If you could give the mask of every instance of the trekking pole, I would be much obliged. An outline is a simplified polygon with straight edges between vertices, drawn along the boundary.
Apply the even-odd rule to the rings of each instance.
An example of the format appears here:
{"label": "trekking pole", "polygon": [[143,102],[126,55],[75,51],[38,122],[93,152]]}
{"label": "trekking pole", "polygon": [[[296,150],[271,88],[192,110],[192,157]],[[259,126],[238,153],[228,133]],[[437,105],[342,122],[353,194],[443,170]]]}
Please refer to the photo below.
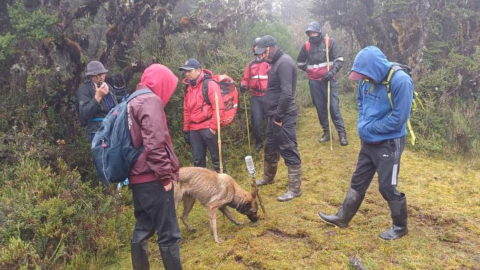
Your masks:
{"label": "trekking pole", "polygon": [[218,96],[216,92],[215,93],[216,112],[217,117],[218,143],[219,152],[220,168],[220,173],[223,173],[223,163],[222,156],[221,139],[221,135],[220,120],[219,105]]}
{"label": "trekking pole", "polygon": [[246,100],[246,94],[244,93],[243,95],[245,111],[246,119],[246,125],[248,140],[249,153],[251,154],[252,153],[251,148],[250,136],[249,129],[249,121],[247,109]]}
{"label": "trekking pole", "polygon": [[252,178],[252,185],[254,189],[254,192],[257,191],[257,196],[263,213],[267,216],[267,214],[264,207],[263,201],[261,197],[260,192],[256,183],[255,175],[256,171],[255,170],[252,156],[247,156],[246,155],[245,160],[247,167],[247,169],[249,173]]}
{"label": "trekking pole", "polygon": [[[331,108],[330,110],[331,102],[331,96],[330,98],[331,92],[331,83],[332,82],[328,81],[327,86],[327,94],[328,96],[327,101],[328,121],[329,130],[330,144],[331,151],[333,151],[333,140],[331,124]],[[325,36],[325,40],[327,65],[327,74],[330,70],[329,55],[329,38],[327,33]]]}

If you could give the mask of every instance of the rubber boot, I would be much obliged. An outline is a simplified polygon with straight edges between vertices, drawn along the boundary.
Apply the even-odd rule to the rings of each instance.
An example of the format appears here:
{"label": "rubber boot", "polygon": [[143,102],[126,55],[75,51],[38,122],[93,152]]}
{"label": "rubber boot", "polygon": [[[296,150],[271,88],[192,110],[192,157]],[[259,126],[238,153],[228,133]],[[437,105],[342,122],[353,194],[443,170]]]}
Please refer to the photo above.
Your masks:
{"label": "rubber boot", "polygon": [[405,194],[402,193],[403,198],[399,200],[393,201],[388,201],[388,204],[391,211],[391,215],[393,226],[388,230],[381,233],[379,237],[384,240],[394,240],[404,236],[408,234],[407,221],[407,207]]}
{"label": "rubber boot", "polygon": [[341,146],[345,146],[348,145],[347,136],[346,138],[346,133],[339,133],[339,137],[340,143]]}
{"label": "rubber boot", "polygon": [[320,143],[322,143],[330,141],[330,135],[328,131],[326,132],[324,132],[324,134],[322,136],[319,140]]}
{"label": "rubber boot", "polygon": [[289,188],[289,190],[285,193],[277,198],[277,200],[281,202],[288,201],[294,198],[299,197],[303,194],[300,188],[301,184],[301,164],[297,164],[299,165],[294,165],[288,166]]}
{"label": "rubber boot", "polygon": [[149,270],[150,268],[148,257],[148,241],[144,241],[143,243],[131,243],[131,255],[133,270]]}
{"label": "rubber boot", "polygon": [[343,203],[335,215],[327,215],[321,212],[318,213],[318,214],[322,220],[330,224],[340,228],[346,228],[358,210],[363,200],[365,195],[361,195],[354,190],[351,187],[348,191]]}
{"label": "rubber boot", "polygon": [[278,165],[278,161],[277,163],[269,163],[265,162],[264,165],[264,174],[263,179],[257,180],[256,183],[257,186],[272,184],[274,183],[274,178],[276,174]]}
{"label": "rubber boot", "polygon": [[183,269],[181,264],[180,257],[180,248],[178,243],[175,244],[170,246],[159,246],[161,255],[165,270],[181,270]]}

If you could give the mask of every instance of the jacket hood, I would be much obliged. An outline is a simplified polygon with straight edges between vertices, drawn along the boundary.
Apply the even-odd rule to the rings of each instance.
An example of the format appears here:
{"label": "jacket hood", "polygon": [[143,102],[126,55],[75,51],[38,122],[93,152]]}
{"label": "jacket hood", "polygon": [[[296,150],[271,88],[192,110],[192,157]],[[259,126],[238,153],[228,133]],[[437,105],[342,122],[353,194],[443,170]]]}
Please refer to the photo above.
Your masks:
{"label": "jacket hood", "polygon": [[357,55],[354,61],[351,71],[354,71],[364,75],[374,80],[375,83],[380,83],[387,75],[392,65],[392,62],[388,61],[385,55],[380,49],[375,46],[368,46],[360,51]]}
{"label": "jacket hood", "polygon": [[[213,78],[213,72],[207,69],[202,69],[202,70],[197,79],[197,84],[203,81],[204,79],[209,78]],[[185,77],[182,81],[182,83],[186,85],[191,85]]]}
{"label": "jacket hood", "polygon": [[[166,106],[174,92],[178,82],[178,79],[170,69],[163,65],[159,64],[152,64],[146,69],[142,75],[141,80],[139,85],[145,85],[150,89],[161,99],[165,106]],[[138,85],[136,89],[139,89]]]}

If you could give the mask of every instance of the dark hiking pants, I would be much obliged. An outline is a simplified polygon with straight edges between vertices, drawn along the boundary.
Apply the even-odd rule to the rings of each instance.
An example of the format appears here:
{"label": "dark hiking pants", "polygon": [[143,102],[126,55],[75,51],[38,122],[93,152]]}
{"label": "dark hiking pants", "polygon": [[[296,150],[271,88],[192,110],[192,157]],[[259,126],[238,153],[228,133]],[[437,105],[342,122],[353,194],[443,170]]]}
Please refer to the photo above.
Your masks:
{"label": "dark hiking pants", "polygon": [[264,157],[265,163],[276,164],[279,160],[280,155],[284,158],[285,164],[288,166],[301,164],[300,153],[299,155],[296,132],[297,112],[295,111],[285,115],[281,126],[279,126],[274,123],[273,116],[268,118],[267,132]]}
{"label": "dark hiking pants", "polygon": [[160,181],[129,185],[132,191],[134,208],[134,214],[136,222],[132,238],[132,243],[139,243],[146,244],[148,239],[156,232],[158,237],[157,241],[160,246],[170,246],[179,242],[181,237],[174,204],[174,192],[173,188],[167,192]]}
{"label": "dark hiking pants", "polygon": [[[206,154],[207,148],[211,155],[213,165],[215,171],[220,172],[220,163],[218,141],[218,133],[214,134],[208,128],[200,130],[190,131],[190,138],[191,142],[193,159],[195,167],[206,167]],[[226,166],[223,158],[222,160],[223,166],[223,172],[226,173]]]}
{"label": "dark hiking pants", "polygon": [[[313,103],[316,108],[319,121],[325,134],[329,134],[328,111],[327,112],[328,100],[328,86],[327,81],[309,80],[310,91]],[[338,95],[337,88],[337,84],[336,80],[331,80],[330,95],[330,112],[332,120],[336,129],[340,133],[346,133],[343,119],[340,112],[340,108]]]}
{"label": "dark hiking pants", "polygon": [[386,201],[392,201],[401,200],[402,197],[396,188],[398,181],[398,175],[400,167],[400,160],[405,144],[405,137],[401,137],[402,138],[389,139],[376,144],[371,144],[363,142],[360,151],[356,169],[351,180],[351,188],[363,195],[365,194],[374,176],[375,172],[378,174],[379,190],[381,194]]}
{"label": "dark hiking pants", "polygon": [[264,100],[265,96],[251,96],[250,101],[250,110],[252,122],[252,132],[257,144],[263,143],[263,138],[262,134],[263,128],[263,121],[265,118],[265,107]]}

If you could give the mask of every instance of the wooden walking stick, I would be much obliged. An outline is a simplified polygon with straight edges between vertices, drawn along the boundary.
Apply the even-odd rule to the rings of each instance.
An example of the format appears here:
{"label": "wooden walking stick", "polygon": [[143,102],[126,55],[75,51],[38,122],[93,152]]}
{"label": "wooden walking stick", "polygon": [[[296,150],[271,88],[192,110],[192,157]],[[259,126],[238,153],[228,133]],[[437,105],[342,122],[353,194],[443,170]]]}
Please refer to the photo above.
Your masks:
{"label": "wooden walking stick", "polygon": [[219,154],[220,166],[220,173],[223,173],[223,162],[222,157],[221,138],[221,131],[220,122],[219,103],[218,96],[216,92],[215,93],[216,112],[217,118],[217,123],[218,141]]}
{"label": "wooden walking stick", "polygon": [[[327,93],[328,97],[327,99],[328,123],[329,128],[330,144],[331,151],[333,151],[333,140],[331,124],[331,107],[330,109],[331,103],[331,83],[332,82],[328,81],[327,86]],[[329,38],[327,33],[325,36],[326,55],[327,63],[327,74],[330,70],[329,53]]]}
{"label": "wooden walking stick", "polygon": [[246,119],[246,125],[248,140],[249,154],[252,154],[251,147],[250,137],[249,128],[249,121],[247,109],[246,100],[246,94],[244,93],[243,95],[245,111]]}

